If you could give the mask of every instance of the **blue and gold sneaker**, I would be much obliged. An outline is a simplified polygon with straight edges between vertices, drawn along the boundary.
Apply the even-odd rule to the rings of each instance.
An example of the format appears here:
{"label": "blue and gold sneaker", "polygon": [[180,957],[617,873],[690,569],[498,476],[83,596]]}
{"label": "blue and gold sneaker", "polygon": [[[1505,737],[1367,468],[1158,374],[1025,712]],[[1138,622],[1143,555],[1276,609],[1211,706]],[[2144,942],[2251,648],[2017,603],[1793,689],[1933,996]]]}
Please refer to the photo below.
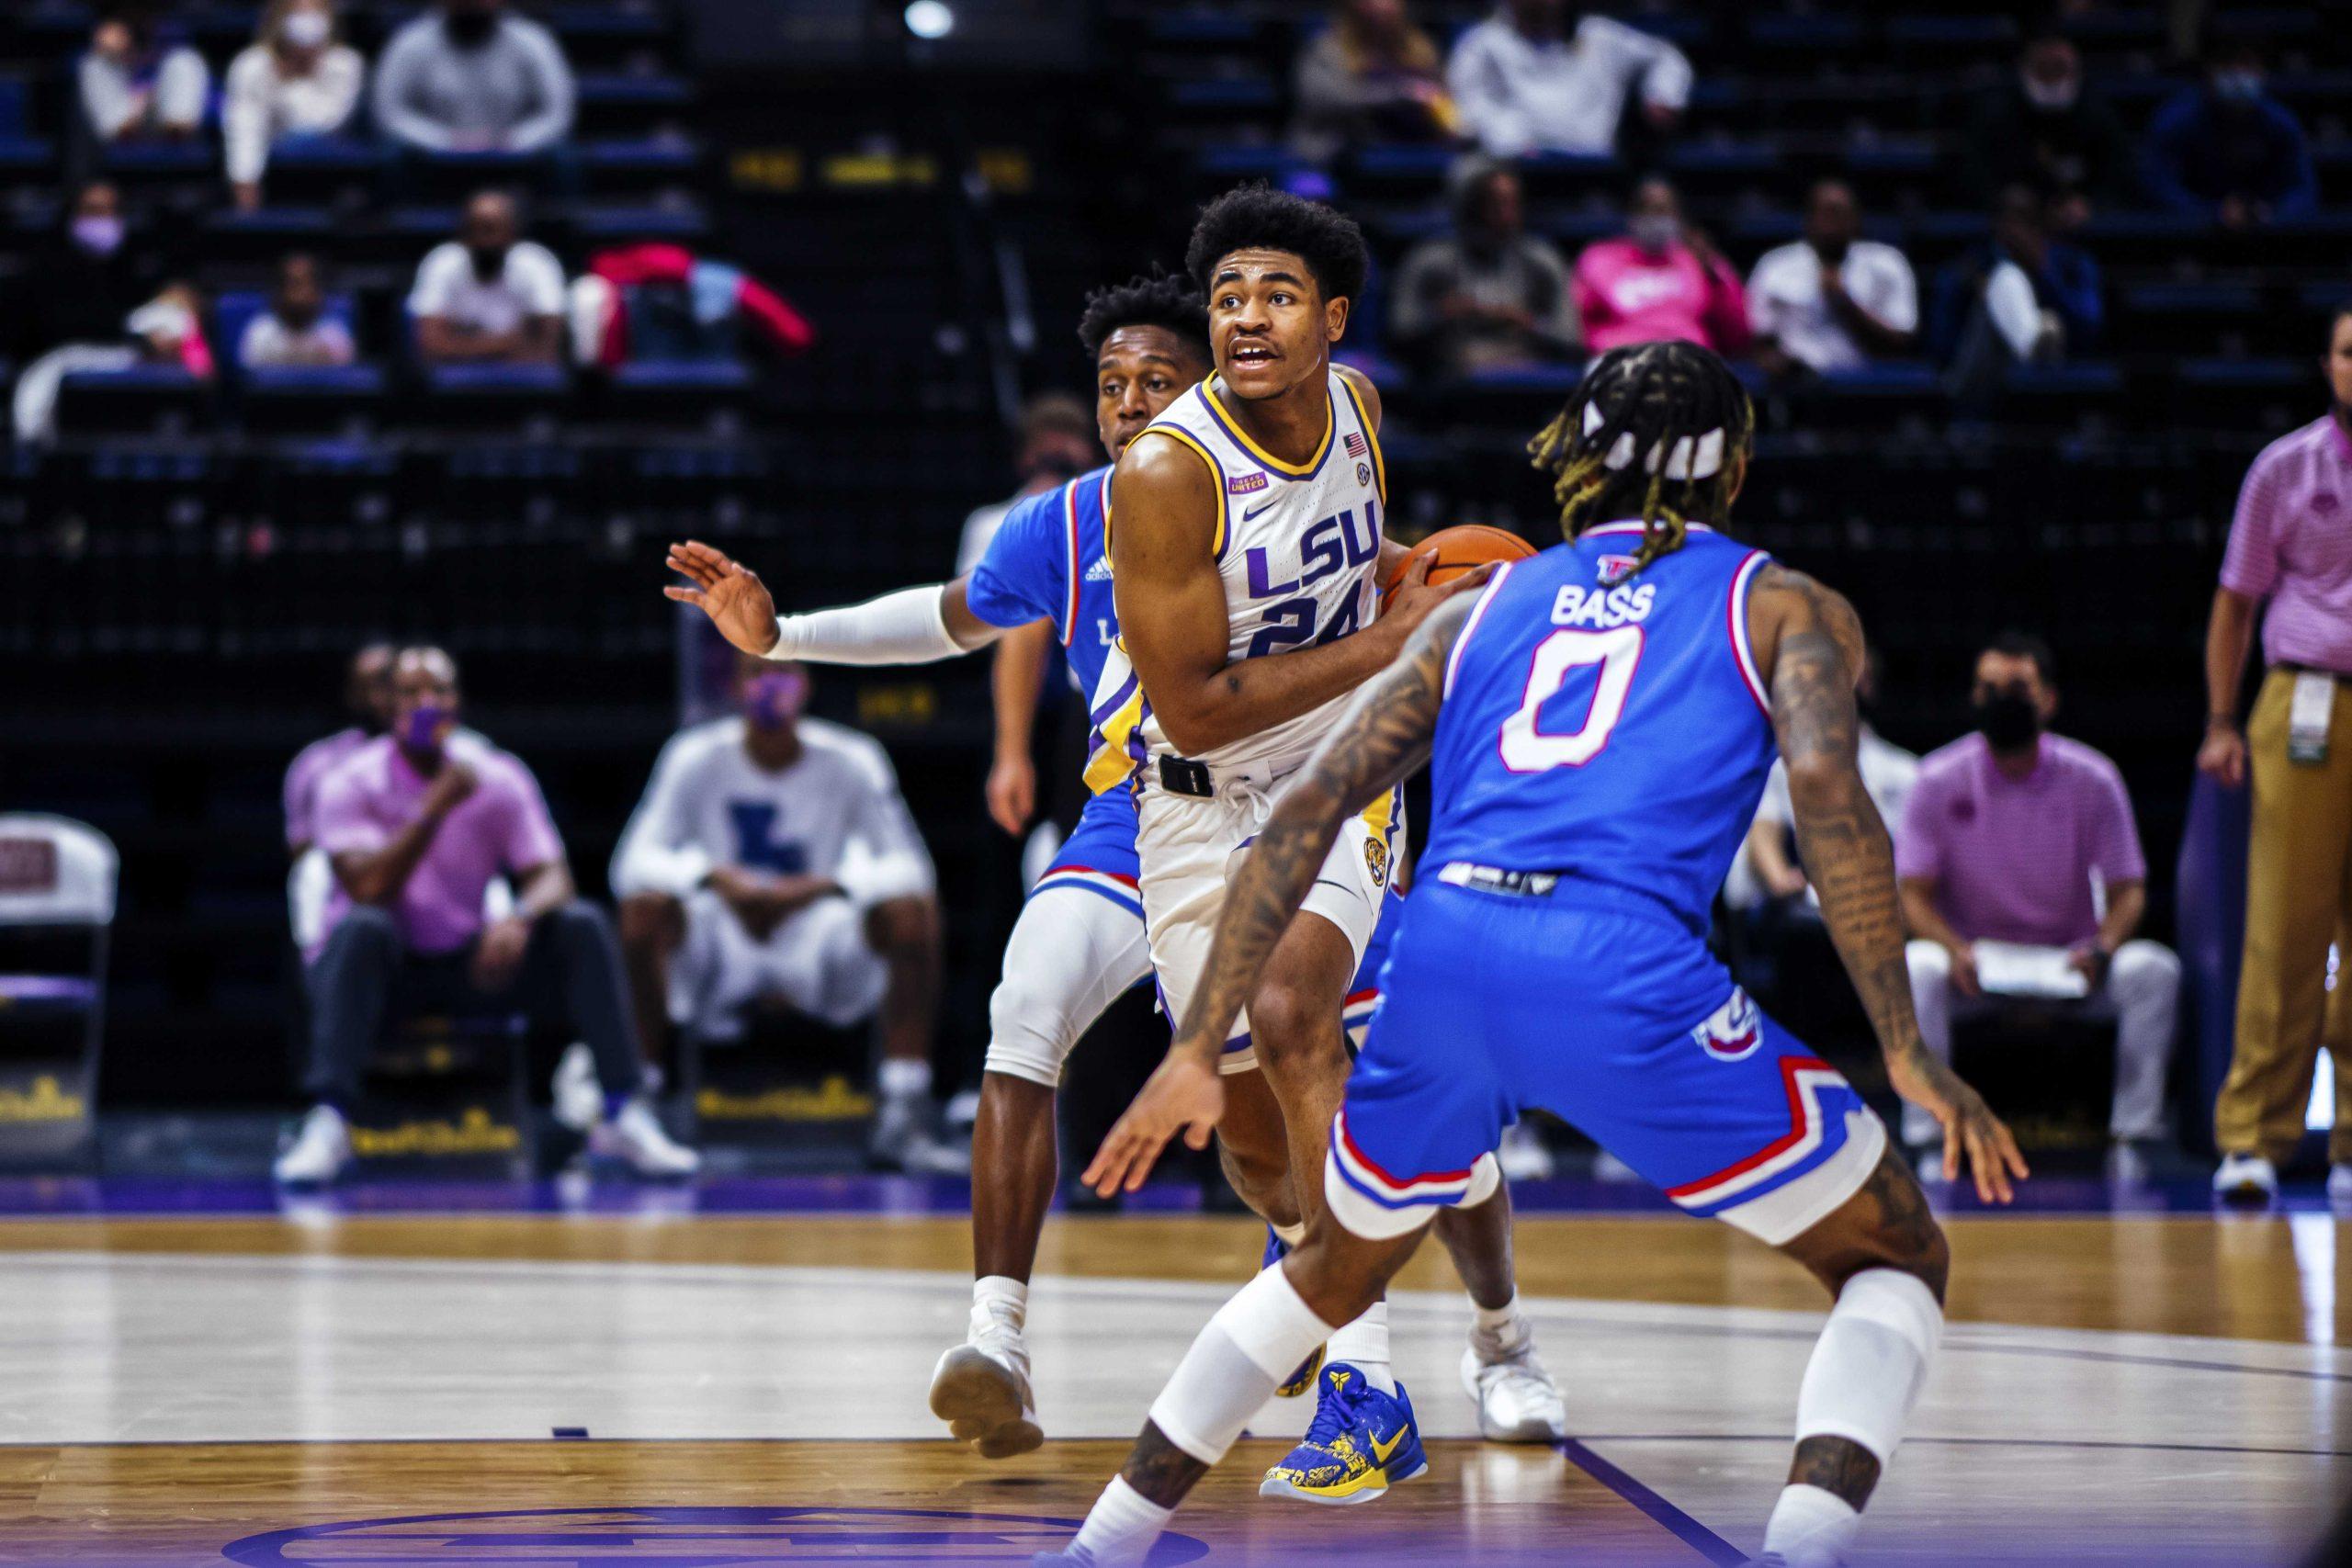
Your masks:
{"label": "blue and gold sneaker", "polygon": [[1351,1505],[1376,1499],[1391,1485],[1421,1474],[1428,1467],[1408,1396],[1401,1382],[1393,1397],[1373,1387],[1357,1368],[1346,1362],[1330,1362],[1320,1371],[1317,1412],[1301,1442],[1264,1476],[1260,1495],[1290,1497],[1324,1505]]}
{"label": "blue and gold sneaker", "polygon": [[[1288,1399],[1301,1396],[1313,1385],[1316,1375],[1322,1364],[1325,1351],[1319,1345],[1275,1390],[1277,1397]],[[1289,1247],[1268,1224],[1266,1243],[1261,1257],[1261,1270],[1272,1267],[1287,1255]]]}

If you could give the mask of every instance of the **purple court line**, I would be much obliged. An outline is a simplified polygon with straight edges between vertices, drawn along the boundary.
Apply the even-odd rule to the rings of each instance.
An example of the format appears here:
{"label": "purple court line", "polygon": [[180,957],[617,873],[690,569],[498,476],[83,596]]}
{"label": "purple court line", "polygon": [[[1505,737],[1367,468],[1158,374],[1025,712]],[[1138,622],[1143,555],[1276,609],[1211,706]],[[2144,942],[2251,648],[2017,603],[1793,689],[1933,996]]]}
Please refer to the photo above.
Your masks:
{"label": "purple court line", "polygon": [[[1993,1447],[2062,1450],[2203,1453],[2267,1457],[2352,1458],[2352,1450],[2085,1439],[1944,1437],[1905,1435],[1905,1446]],[[1792,1440],[1788,1433],[1736,1434],[1707,1432],[1703,1433],[1652,1433],[1591,1434],[1586,1441],[1596,1442],[1706,1443],[1770,1443],[1786,1445]]]}
{"label": "purple court line", "polygon": [[1593,1452],[1583,1441],[1569,1438],[1555,1445],[1563,1455],[1591,1477],[1678,1538],[1717,1568],[1735,1568],[1749,1560],[1747,1555],[1633,1475]]}

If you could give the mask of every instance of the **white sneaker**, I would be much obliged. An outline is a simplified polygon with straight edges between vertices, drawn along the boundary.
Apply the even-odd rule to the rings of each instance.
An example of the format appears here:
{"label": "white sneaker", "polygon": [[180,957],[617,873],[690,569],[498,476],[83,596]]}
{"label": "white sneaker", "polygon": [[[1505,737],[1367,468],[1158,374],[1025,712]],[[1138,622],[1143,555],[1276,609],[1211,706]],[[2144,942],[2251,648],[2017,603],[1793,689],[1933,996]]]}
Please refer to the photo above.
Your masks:
{"label": "white sneaker", "polygon": [[1537,1128],[1523,1120],[1506,1131],[1497,1152],[1501,1173],[1507,1180],[1515,1181],[1546,1179],[1555,1174],[1555,1159]]}
{"label": "white sneaker", "polygon": [[1553,1379],[1535,1354],[1532,1341],[1515,1355],[1490,1363],[1480,1356],[1475,1343],[1464,1350],[1461,1371],[1464,1390],[1477,1406],[1480,1430],[1487,1440],[1501,1443],[1552,1443],[1566,1438],[1567,1431],[1564,1401]]}
{"label": "white sneaker", "polygon": [[1026,1346],[1019,1337],[1001,1329],[985,1333],[944,1353],[935,1371],[928,1399],[933,1413],[950,1424],[951,1433],[986,1459],[1003,1459],[1035,1450],[1045,1440],[1036,1418]]}
{"label": "white sneaker", "polygon": [[275,1180],[288,1185],[318,1185],[333,1181],[352,1159],[353,1150],[347,1124],[340,1112],[332,1105],[319,1104],[310,1111],[292,1144],[281,1153],[272,1167]]}
{"label": "white sneaker", "polygon": [[661,1178],[684,1178],[697,1173],[701,1161],[697,1152],[674,1141],[662,1125],[650,1102],[641,1097],[631,1097],[616,1115],[596,1124],[589,1134],[589,1148],[594,1155],[622,1160],[639,1175]]}
{"label": "white sneaker", "polygon": [[918,1098],[886,1102],[878,1115],[868,1155],[876,1166],[913,1175],[968,1176],[971,1168],[968,1148],[960,1148],[933,1135],[927,1124],[929,1101]]}
{"label": "white sneaker", "polygon": [[2276,1197],[2278,1179],[2273,1164],[2265,1157],[2252,1155],[2231,1155],[2224,1157],[2213,1179],[2213,1190],[2217,1198],[2228,1202],[2251,1204],[2267,1202]]}
{"label": "white sneaker", "polygon": [[585,1134],[594,1127],[602,1113],[603,1094],[590,1050],[584,1043],[574,1042],[561,1055],[553,1077],[551,1112],[556,1122],[575,1133]]}
{"label": "white sneaker", "polygon": [[2333,1165],[2326,1185],[2326,1194],[2332,1205],[2338,1208],[2352,1208],[2352,1162],[2340,1162]]}
{"label": "white sneaker", "polygon": [[2147,1156],[2138,1145],[2128,1140],[2118,1140],[2110,1145],[2106,1160],[2106,1176],[2111,1184],[2120,1188],[2132,1189],[2144,1187],[2150,1179],[2151,1163]]}

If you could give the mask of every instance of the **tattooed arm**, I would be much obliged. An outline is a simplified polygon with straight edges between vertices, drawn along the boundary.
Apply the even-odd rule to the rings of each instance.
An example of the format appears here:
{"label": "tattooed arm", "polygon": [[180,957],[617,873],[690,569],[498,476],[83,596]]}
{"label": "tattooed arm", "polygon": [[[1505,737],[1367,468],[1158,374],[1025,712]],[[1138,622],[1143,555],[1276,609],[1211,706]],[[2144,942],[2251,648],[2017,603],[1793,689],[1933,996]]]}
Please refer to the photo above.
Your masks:
{"label": "tattooed arm", "polygon": [[1973,1089],[1925,1049],[1915,1015],[1905,953],[1905,927],[1887,830],[1865,788],[1858,767],[1859,718],[1854,687],[1864,659],[1861,628],[1853,609],[1841,596],[1803,574],[1775,566],[1758,575],[1747,605],[1751,643],[1771,694],[1772,719],[1787,772],[1800,856],[1820,898],[1822,914],[1886,1057],[1890,1078],[1899,1094],[1933,1113],[1945,1128],[1945,1175],[1957,1179],[1964,1151],[1982,1198],[2007,1201],[2011,1174],[2023,1178],[2027,1168],[2009,1132]]}
{"label": "tattooed arm", "polygon": [[1282,796],[1227,887],[1208,964],[1165,1062],[1110,1134],[1081,1179],[1105,1196],[1123,1183],[1129,1191],[1139,1188],[1170,1137],[1182,1128],[1193,1148],[1204,1147],[1224,1105],[1216,1067],[1227,1032],[1256,987],[1276,945],[1313,885],[1345,819],[1419,766],[1430,754],[1442,698],[1445,664],[1476,600],[1463,595],[1438,607],[1419,628],[1394,666],[1359,689],[1344,714]]}

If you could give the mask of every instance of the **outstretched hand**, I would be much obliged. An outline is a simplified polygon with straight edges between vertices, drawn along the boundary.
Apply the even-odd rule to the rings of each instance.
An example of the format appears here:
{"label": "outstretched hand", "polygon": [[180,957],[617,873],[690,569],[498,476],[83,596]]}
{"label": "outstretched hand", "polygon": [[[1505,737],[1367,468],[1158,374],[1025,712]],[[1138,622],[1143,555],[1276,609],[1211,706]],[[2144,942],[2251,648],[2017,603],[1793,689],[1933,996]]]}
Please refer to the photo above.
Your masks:
{"label": "outstretched hand", "polygon": [[713,547],[689,541],[671,546],[666,563],[671,570],[687,578],[692,586],[665,585],[664,596],[702,609],[729,643],[745,652],[764,656],[776,643],[778,635],[774,601],[757,574]]}
{"label": "outstretched hand", "polygon": [[1189,1052],[1171,1051],[1110,1132],[1080,1179],[1105,1199],[1123,1188],[1129,1192],[1139,1190],[1170,1137],[1182,1129],[1189,1148],[1204,1149],[1224,1109],[1224,1089],[1215,1064]]}
{"label": "outstretched hand", "polygon": [[2013,1200],[2013,1179],[2023,1179],[2030,1173],[2011,1132],[1973,1089],[1959,1077],[1948,1065],[1921,1049],[1888,1056],[1889,1081],[1902,1098],[1932,1114],[1943,1129],[1943,1169],[1946,1181],[1959,1180],[1965,1164],[1981,1201],[2007,1204]]}

